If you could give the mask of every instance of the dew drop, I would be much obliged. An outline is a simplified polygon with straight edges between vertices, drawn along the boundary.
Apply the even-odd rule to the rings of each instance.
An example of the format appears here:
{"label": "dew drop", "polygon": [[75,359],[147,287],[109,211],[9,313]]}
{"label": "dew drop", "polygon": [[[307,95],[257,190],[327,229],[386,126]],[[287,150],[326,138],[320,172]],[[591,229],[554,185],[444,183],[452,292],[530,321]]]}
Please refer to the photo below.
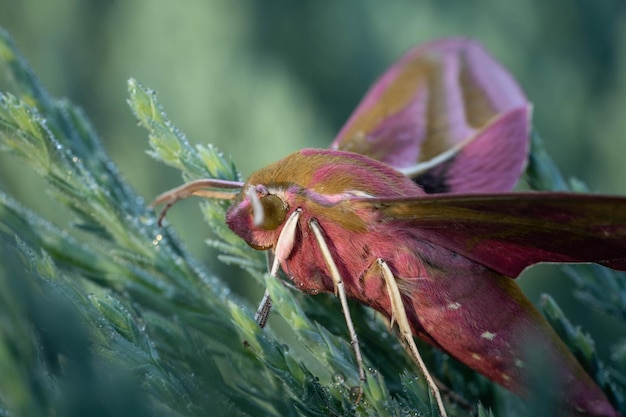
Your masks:
{"label": "dew drop", "polygon": [[349,397],[351,401],[356,402],[362,395],[362,388],[359,386],[353,386],[352,388],[351,386],[349,393]]}
{"label": "dew drop", "polygon": [[150,216],[140,216],[139,219],[142,224],[146,226],[152,226],[155,222],[155,221],[154,217]]}
{"label": "dew drop", "polygon": [[153,239],[152,243],[155,247],[156,246],[160,243],[163,238],[163,235],[159,233],[159,235],[158,233],[154,239]]}
{"label": "dew drop", "polygon": [[138,328],[141,332],[144,332],[146,328],[146,325],[145,320],[144,320],[141,318],[137,318],[136,320]]}
{"label": "dew drop", "polygon": [[341,385],[345,383],[345,376],[341,373],[336,373],[332,376],[332,380],[335,385]]}

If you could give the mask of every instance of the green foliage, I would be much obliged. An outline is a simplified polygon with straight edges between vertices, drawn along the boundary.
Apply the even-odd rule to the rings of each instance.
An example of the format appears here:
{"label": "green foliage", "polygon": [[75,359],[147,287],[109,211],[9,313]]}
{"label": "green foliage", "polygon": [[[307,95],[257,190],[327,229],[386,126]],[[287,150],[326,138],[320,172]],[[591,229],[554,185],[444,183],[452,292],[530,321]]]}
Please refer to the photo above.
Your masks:
{"label": "green foliage", "polygon": [[[550,323],[586,370],[602,388],[610,399],[623,414],[626,410],[626,368],[616,359],[614,367],[604,365],[599,358],[593,340],[579,328],[572,325],[553,299],[547,295],[542,296],[540,308]],[[575,285],[574,294],[579,300],[597,310],[614,317],[623,322],[626,318],[626,278],[624,273],[593,265],[563,266],[565,271]],[[533,150],[526,175],[528,182],[533,189],[563,191],[586,192],[586,186],[575,179],[566,182],[544,149],[538,135],[533,133]],[[616,350],[623,345],[626,340],[616,342]],[[613,358],[618,359],[620,354],[616,354]]]}
{"label": "green foliage", "polygon": [[[0,147],[46,179],[46,193],[73,213],[72,223],[60,227],[29,211],[7,195],[0,193],[0,240],[2,247],[0,278],[0,408],[0,416],[53,415],[149,416],[174,415],[306,416],[337,415],[382,416],[437,415],[425,384],[385,324],[362,305],[351,304],[369,373],[363,399],[358,405],[353,402],[358,376],[338,304],[331,295],[313,297],[290,290],[265,274],[265,260],[232,234],[223,222],[224,203],[202,200],[201,210],[212,231],[211,243],[223,254],[223,260],[241,266],[256,282],[268,288],[274,302],[274,312],[293,331],[288,337],[259,329],[253,319],[253,306],[246,305],[229,291],[228,280],[213,275],[209,269],[193,260],[169,228],[156,225],[156,215],[121,178],[84,114],[71,103],[50,97],[3,31],[0,35],[0,64],[13,83],[13,93],[0,93]],[[233,163],[211,146],[193,148],[167,117],[153,92],[130,79],[129,104],[140,125],[148,130],[151,156],[180,170],[185,181],[205,177],[240,180]],[[490,407],[502,401],[509,406],[494,415],[525,415],[523,410],[509,394],[439,352],[419,344],[431,370],[453,391],[447,397],[450,415],[467,415],[470,408],[478,416],[494,416],[492,411],[475,402],[479,399]],[[548,316],[604,389],[623,408],[624,378],[619,371],[598,361],[591,342],[559,315]],[[611,285],[616,298],[599,297],[607,272],[590,270],[577,282],[580,294],[606,312],[624,317],[626,292],[616,273]],[[559,172],[532,168],[550,166],[550,159],[532,160],[529,183],[548,183],[546,174],[538,177],[536,172]],[[615,363],[623,373],[626,366],[623,353]]]}

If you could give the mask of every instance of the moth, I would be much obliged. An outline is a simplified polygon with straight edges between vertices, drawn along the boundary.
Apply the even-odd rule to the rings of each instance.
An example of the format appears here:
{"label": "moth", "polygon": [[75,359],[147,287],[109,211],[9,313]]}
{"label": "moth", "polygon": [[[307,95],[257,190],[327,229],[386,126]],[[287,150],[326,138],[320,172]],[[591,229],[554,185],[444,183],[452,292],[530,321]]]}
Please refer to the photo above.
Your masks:
{"label": "moth", "polygon": [[[524,352],[528,342],[542,351],[557,372],[561,385],[552,393],[566,415],[619,416],[600,389],[591,379],[514,281],[526,267],[541,262],[593,262],[618,270],[626,270],[626,197],[562,193],[511,192],[525,168],[529,147],[531,105],[513,78],[474,40],[453,38],[433,42],[412,49],[381,76],[366,95],[328,150],[304,149],[253,173],[245,183],[206,179],[191,182],[158,196],[153,205],[165,204],[159,220],[176,201],[192,196],[233,200],[225,219],[229,227],[253,248],[273,253],[272,275],[277,276],[280,268],[296,288],[310,292],[333,292],[339,297],[356,355],[361,380],[366,381],[360,352],[347,303],[349,297],[377,310],[398,326],[401,339],[425,376],[442,415],[446,415],[441,397],[417,350],[413,337],[421,338],[499,384],[524,397],[529,393]],[[263,323],[271,306],[267,293],[258,313],[258,320]]]}

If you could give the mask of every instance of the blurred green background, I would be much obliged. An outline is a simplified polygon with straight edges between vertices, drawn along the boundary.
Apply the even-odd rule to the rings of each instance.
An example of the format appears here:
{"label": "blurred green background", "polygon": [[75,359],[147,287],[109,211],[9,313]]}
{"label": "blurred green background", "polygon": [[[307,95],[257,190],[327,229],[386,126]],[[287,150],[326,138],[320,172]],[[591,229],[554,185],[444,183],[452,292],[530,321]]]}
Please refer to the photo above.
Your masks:
{"label": "blurred green background", "polygon": [[[479,39],[516,77],[534,104],[534,122],[548,149],[565,176],[575,176],[587,182],[592,190],[626,195],[626,4],[621,0],[531,0],[523,2],[504,2],[497,0],[439,0],[382,2],[378,0],[311,1],[191,0],[179,2],[161,0],[103,1],[59,0],[0,0],[0,24],[7,29],[53,96],[65,96],[85,109],[110,154],[131,185],[148,201],[162,191],[181,182],[179,175],[147,157],[147,133],[137,125],[125,102],[127,78],[133,77],[156,90],[170,117],[193,143],[213,143],[232,158],[245,175],[302,147],[327,147],[373,80],[400,55],[414,44],[444,36],[461,35]],[[623,324],[606,321],[582,308],[568,296],[571,283],[562,277],[553,279],[554,269],[544,268],[521,279],[535,302],[542,291],[562,291],[555,296],[570,317],[594,334],[606,356],[608,348],[601,340],[615,340],[615,332],[626,335]],[[64,225],[70,217],[45,195],[45,184],[17,163],[0,154],[0,187],[34,210]],[[210,233],[194,203],[186,202],[172,211],[169,218],[193,253],[208,262],[211,254],[203,241]],[[246,287],[245,274],[236,273],[233,277],[240,289]]]}

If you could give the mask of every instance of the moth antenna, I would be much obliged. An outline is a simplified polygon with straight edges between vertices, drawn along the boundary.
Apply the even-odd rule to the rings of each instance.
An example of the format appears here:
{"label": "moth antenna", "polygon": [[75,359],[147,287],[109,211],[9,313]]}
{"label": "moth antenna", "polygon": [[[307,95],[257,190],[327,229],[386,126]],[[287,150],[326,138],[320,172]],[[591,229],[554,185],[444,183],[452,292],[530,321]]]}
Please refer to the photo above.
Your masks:
{"label": "moth antenna", "polygon": [[150,205],[152,208],[161,204],[166,204],[160,213],[157,222],[160,227],[167,212],[174,204],[180,200],[188,198],[192,196],[197,196],[214,199],[228,200],[236,198],[236,194],[232,192],[222,190],[239,190],[244,186],[243,182],[212,179],[199,179],[169,190],[159,195]]}
{"label": "moth antenna", "polygon": [[415,344],[404,305],[401,296],[401,294],[392,271],[384,260],[378,259],[378,263],[381,269],[391,303],[391,308],[392,324],[395,318],[405,347],[418,365],[420,372],[424,375],[432,395],[435,397],[441,417],[447,417],[447,413],[444,406],[439,389],[429,372]]}
{"label": "moth antenna", "polygon": [[[335,293],[339,299],[350,336],[352,346],[355,353],[360,381],[361,385],[366,382],[366,377],[364,369],[363,360],[360,349],[358,339],[350,313],[348,305],[344,282],[341,276],[327,244],[325,240],[319,223],[314,218],[308,223],[314,234],[327,265],[335,287]],[[363,391],[361,386],[356,402],[358,403],[362,397]]]}
{"label": "moth antenna", "polygon": [[257,194],[256,186],[250,185],[246,190],[246,195],[251,203],[253,215],[253,222],[254,226],[258,226],[262,224],[264,220],[265,215],[263,207]]}
{"label": "moth antenna", "polygon": [[157,223],[158,227],[162,227],[162,223],[164,218],[165,218],[166,214],[170,208],[174,205],[177,200],[173,200],[175,201],[168,202],[164,207],[159,214],[157,219]]}

